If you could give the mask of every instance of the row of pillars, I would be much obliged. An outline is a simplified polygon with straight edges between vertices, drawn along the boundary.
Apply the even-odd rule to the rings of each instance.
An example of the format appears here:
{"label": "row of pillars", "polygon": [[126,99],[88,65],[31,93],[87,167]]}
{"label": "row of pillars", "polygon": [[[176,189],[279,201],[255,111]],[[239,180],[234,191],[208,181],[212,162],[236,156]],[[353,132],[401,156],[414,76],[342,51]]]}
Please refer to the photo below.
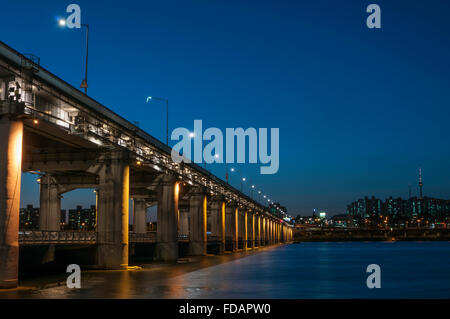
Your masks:
{"label": "row of pillars", "polygon": [[[120,152],[113,152],[104,156],[95,167],[90,168],[91,172],[97,174],[99,179],[97,190],[97,267],[105,269],[126,269],[128,265],[128,228],[130,167],[127,155]],[[0,145],[0,288],[16,287],[18,283],[18,267],[19,249],[18,242],[23,126],[23,122],[7,117],[0,117],[0,136],[4,137],[6,142]],[[178,256],[178,234],[189,231],[189,255],[205,255],[207,246],[207,214],[208,200],[205,192],[199,191],[190,195],[189,204],[189,214],[179,210],[180,181],[174,176],[167,174],[162,176],[157,191],[157,258],[166,261],[176,260]],[[291,229],[278,221],[259,214],[252,213],[234,204],[229,204],[222,198],[214,198],[211,203],[211,234],[220,240],[220,252],[225,250],[227,237],[231,238],[233,252],[237,250],[239,241],[242,240],[243,249],[282,242],[290,242],[292,235]],[[41,184],[41,230],[59,230],[60,214],[60,200],[61,188],[48,177]],[[134,231],[140,233],[146,232],[146,204],[144,200],[134,199]]]}

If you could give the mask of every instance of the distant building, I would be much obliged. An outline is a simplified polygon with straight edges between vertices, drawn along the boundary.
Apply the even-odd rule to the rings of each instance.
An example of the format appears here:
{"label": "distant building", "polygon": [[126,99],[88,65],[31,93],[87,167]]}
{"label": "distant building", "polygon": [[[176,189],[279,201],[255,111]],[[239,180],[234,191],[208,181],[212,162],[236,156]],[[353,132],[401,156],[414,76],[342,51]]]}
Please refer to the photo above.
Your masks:
{"label": "distant building", "polygon": [[432,222],[445,221],[450,217],[450,200],[438,199],[424,196],[423,198],[417,197],[412,197],[408,199],[396,198],[389,197],[383,202],[375,197],[360,199],[352,203],[347,206],[347,215],[349,222],[352,226],[362,226],[363,223],[370,223],[370,222],[390,224],[400,224],[419,219]]}
{"label": "distant building", "polygon": [[82,206],[78,206],[74,209],[69,210],[69,219],[67,228],[73,230],[96,230],[96,206],[92,204],[90,208],[83,209]]}
{"label": "distant building", "polygon": [[347,227],[347,215],[345,214],[341,214],[331,217],[329,224],[335,227],[343,227],[343,228]]}
{"label": "distant building", "polygon": [[33,208],[33,205],[28,204],[25,209],[24,207],[19,210],[19,229],[22,230],[35,230],[39,229],[39,208]]}

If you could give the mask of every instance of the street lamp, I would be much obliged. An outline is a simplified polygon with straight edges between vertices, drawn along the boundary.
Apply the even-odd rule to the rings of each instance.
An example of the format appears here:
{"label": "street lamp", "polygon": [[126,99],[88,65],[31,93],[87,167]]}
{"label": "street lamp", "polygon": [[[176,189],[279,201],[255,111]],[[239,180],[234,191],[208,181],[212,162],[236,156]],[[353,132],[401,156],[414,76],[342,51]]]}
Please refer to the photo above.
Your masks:
{"label": "street lamp", "polygon": [[[81,24],[81,26],[86,28],[86,52],[85,71],[85,77],[80,86],[80,88],[84,88],[86,96],[87,94],[87,90],[88,86],[87,81],[88,83],[88,54],[89,34],[89,24]],[[66,20],[64,19],[60,19],[59,22],[59,24],[61,27],[65,27],[66,25]]]}
{"label": "street lamp", "polygon": [[[166,99],[155,97],[149,96],[146,101],[148,104],[149,100],[155,100],[162,101],[166,103],[166,144],[169,145],[168,141],[169,131],[169,110],[168,100]],[[194,135],[191,136],[194,137]]]}
{"label": "street lamp", "polygon": [[256,185],[251,185],[251,197],[253,200],[253,193],[255,186]]}
{"label": "street lamp", "polygon": [[246,180],[246,179],[244,176],[241,181],[241,192],[243,192],[243,182],[247,181]]}

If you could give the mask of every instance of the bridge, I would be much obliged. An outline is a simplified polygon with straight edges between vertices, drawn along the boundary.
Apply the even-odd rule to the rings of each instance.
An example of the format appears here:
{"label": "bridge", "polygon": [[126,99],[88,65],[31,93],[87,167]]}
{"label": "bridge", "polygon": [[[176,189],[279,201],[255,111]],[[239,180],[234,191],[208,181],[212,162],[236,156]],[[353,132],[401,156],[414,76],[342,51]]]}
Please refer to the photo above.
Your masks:
{"label": "bridge", "polygon": [[[155,243],[157,260],[174,261],[179,258],[179,243],[187,243],[189,255],[206,255],[208,241],[218,244],[218,252],[243,250],[280,243],[289,243],[292,238],[292,227],[277,216],[270,213],[269,209],[194,163],[174,163],[171,158],[171,148],[43,68],[35,56],[21,54],[0,41],[0,288],[16,287],[18,282],[19,245],[66,245],[83,243],[96,246],[96,266],[105,269],[126,269],[129,261],[129,245],[134,242]],[[95,188],[97,197],[96,202],[97,223],[95,232],[89,233],[60,231],[61,195],[79,188]],[[37,172],[40,176],[40,230],[19,233],[19,209],[22,172]],[[157,205],[157,231],[148,233],[146,229],[146,208]],[[129,231],[129,198],[133,199],[133,232]],[[207,224],[210,224],[211,234],[207,235]]]}

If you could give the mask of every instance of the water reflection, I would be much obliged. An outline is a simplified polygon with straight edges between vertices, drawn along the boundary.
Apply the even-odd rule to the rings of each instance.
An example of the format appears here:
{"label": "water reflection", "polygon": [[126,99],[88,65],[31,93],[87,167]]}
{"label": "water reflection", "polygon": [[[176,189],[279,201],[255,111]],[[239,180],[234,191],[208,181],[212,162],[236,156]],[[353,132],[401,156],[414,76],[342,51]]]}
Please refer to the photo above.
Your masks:
{"label": "water reflection", "polygon": [[[413,243],[409,242],[379,243],[360,243],[303,243],[299,245],[282,246],[246,253],[209,257],[197,257],[187,264],[156,264],[142,265],[144,270],[122,271],[90,271],[82,273],[82,289],[72,290],[65,287],[65,278],[62,285],[38,290],[20,289],[10,292],[0,292],[0,298],[169,298],[402,298],[450,298],[450,243],[444,242]],[[382,289],[370,290],[365,285],[367,264],[378,263],[382,270]]]}

